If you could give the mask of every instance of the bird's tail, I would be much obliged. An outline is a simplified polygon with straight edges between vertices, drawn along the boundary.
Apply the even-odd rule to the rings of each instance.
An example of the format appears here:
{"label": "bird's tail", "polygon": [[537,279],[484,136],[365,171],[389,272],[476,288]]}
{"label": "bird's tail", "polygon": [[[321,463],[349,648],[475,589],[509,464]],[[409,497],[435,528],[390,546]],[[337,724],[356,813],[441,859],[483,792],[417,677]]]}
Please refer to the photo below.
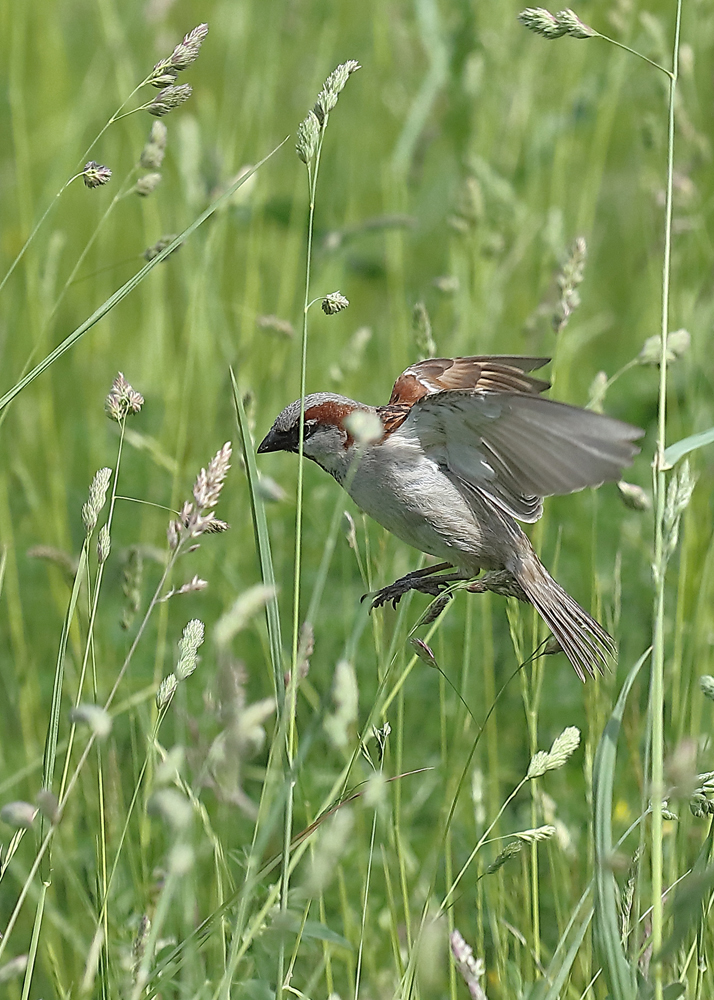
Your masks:
{"label": "bird's tail", "polygon": [[552,578],[533,550],[523,554],[512,571],[526,596],[551,630],[581,680],[585,681],[587,675],[594,676],[608,666],[609,661],[616,657],[616,647],[613,639],[597,621],[587,612]]}

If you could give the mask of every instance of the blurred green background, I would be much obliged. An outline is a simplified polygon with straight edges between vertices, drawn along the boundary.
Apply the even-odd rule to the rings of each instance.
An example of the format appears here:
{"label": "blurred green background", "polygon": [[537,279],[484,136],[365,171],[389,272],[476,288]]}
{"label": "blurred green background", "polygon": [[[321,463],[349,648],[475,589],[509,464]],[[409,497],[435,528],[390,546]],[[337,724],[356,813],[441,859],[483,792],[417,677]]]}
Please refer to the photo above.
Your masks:
{"label": "blurred green background", "polygon": [[[554,397],[585,406],[597,372],[616,373],[660,327],[667,84],[665,75],[600,39],[546,41],[519,26],[511,0],[335,3],[300,0],[4,3],[0,5],[0,255],[3,275],[57,191],[83,164],[81,153],[151,67],[201,20],[211,28],[199,59],[181,77],[195,89],[191,100],[165,118],[169,142],[158,188],[146,199],[130,193],[110,205],[139,158],[153,119],[141,111],[110,126],[90,155],[114,171],[109,185],[91,191],[75,180],[58,201],[0,296],[0,392],[8,389],[143,264],[142,253],[162,236],[182,231],[245,166],[255,164],[297,127],[331,69],[348,58],[359,60],[327,128],[317,194],[312,295],[341,290],[351,306],[336,317],[310,312],[307,389],[336,391],[372,404],[387,402],[393,380],[416,356],[412,306],[425,302],[439,354],[518,353],[553,355]],[[46,545],[76,559],[84,536],[80,513],[94,471],[115,461],[118,435],[103,413],[103,399],[120,369],[147,401],[129,428],[118,493],[176,509],[189,495],[194,476],[227,439],[235,442],[234,463],[217,513],[232,525],[184,561],[176,585],[198,573],[209,589],[162,604],[133,662],[119,699],[156,684],[171,668],[182,626],[193,616],[206,622],[208,638],[199,670],[182,689],[163,742],[184,744],[195,779],[219,730],[220,675],[211,627],[243,590],[260,579],[229,380],[233,365],[258,441],[281,409],[298,395],[307,212],[307,174],[290,141],[173,255],[4,411],[0,433],[0,549],[4,558],[0,610],[0,783],[3,799],[35,798],[58,642],[70,590],[66,569],[27,551]],[[553,845],[543,867],[543,939],[551,950],[586,877],[591,754],[622,676],[650,642],[651,515],[626,509],[611,483],[598,491],[551,501],[533,539],[558,579],[613,632],[623,652],[617,672],[583,688],[562,656],[546,662],[538,726],[541,747],[568,724],[582,727],[585,749],[546,787],[574,841],[574,857]],[[677,137],[671,329],[688,328],[692,346],[671,370],[669,442],[714,424],[711,102],[714,11],[705,1],[685,4]],[[476,729],[439,675],[419,662],[387,713],[399,740],[389,773],[430,766],[436,770],[402,782],[382,831],[384,865],[396,857],[393,889],[417,919],[439,860],[433,826],[445,808],[443,795],[472,745]],[[668,744],[710,730],[695,688],[698,675],[712,670],[711,451],[694,458],[700,480],[682,530],[682,558],[671,565],[668,598]],[[308,730],[351,636],[364,722],[394,629],[413,626],[426,601],[417,595],[401,619],[386,610],[359,631],[365,585],[345,533],[341,530],[315,625],[315,648],[298,720]],[[81,976],[94,927],[93,787],[86,783],[57,839],[57,871],[33,995],[58,996]],[[436,636],[436,657],[481,722],[495,691],[517,665],[502,600],[460,595]],[[459,801],[453,836],[457,871],[479,834],[527,765],[529,747],[518,681],[504,695]],[[154,551],[165,546],[166,511],[119,501],[93,648],[100,699],[105,698],[134,634],[121,629],[123,568],[132,545],[145,552],[144,606],[161,571]],[[467,878],[453,911],[465,937],[500,959],[489,986],[495,996],[515,996],[530,952],[498,922],[502,917],[528,937],[525,867],[500,872],[487,915],[483,885]],[[128,949],[140,914],[148,909],[166,837],[145,815],[132,826],[126,864],[118,873],[111,922],[118,949]],[[581,2],[576,12],[593,26],[669,66],[674,4]],[[291,629],[296,460],[283,454],[258,461],[275,497],[267,508],[285,638]],[[118,717],[107,754],[110,842],[133,785],[151,715],[151,692]],[[607,392],[605,411],[648,429],[641,453],[626,478],[650,490],[658,368],[636,365]],[[315,580],[339,488],[317,468],[305,468],[304,609]],[[398,962],[392,964],[385,876],[377,873],[364,972],[371,996],[392,996]],[[418,555],[361,518],[344,497],[374,589],[417,565]],[[316,728],[296,793],[296,828],[309,822],[344,759]],[[551,329],[558,271],[578,235],[589,244],[580,307],[559,337]],[[206,784],[199,790],[237,879],[253,820]],[[261,617],[235,643],[249,702],[273,692],[266,633]],[[325,920],[354,945],[358,933],[365,858],[355,849]],[[646,694],[645,678],[629,717],[620,799],[624,829],[641,792],[640,742]],[[180,938],[215,902],[215,888],[199,884],[200,865],[172,932]],[[3,925],[34,854],[28,836],[0,887]],[[71,638],[67,669],[70,707],[86,622],[86,599]],[[175,995],[196,995],[198,981],[213,976],[209,948]],[[241,773],[242,790],[255,802],[259,794],[264,750]],[[353,962],[340,949],[334,989],[346,996]],[[313,941],[295,976],[301,990],[323,946]],[[692,848],[687,818],[669,840],[681,858]],[[502,832],[530,823],[531,806],[525,795]],[[367,845],[372,814],[358,811],[356,843]],[[256,947],[246,979],[270,978]],[[25,949],[33,914],[28,907],[15,934]],[[401,634],[397,665],[402,670],[411,653]],[[526,654],[532,650],[530,616],[523,615]]]}

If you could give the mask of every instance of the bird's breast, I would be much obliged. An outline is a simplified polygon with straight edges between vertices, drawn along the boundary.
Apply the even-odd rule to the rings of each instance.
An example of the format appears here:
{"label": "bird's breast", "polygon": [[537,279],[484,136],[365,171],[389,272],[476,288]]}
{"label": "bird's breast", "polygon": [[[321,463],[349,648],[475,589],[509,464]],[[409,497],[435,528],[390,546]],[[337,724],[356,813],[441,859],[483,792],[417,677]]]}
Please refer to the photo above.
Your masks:
{"label": "bird's breast", "polygon": [[398,537],[416,548],[476,573],[481,566],[490,565],[493,561],[487,551],[482,524],[457,488],[435,461],[425,455],[418,442],[394,435],[383,443],[366,450],[353,476],[343,483],[356,504],[376,521]]}

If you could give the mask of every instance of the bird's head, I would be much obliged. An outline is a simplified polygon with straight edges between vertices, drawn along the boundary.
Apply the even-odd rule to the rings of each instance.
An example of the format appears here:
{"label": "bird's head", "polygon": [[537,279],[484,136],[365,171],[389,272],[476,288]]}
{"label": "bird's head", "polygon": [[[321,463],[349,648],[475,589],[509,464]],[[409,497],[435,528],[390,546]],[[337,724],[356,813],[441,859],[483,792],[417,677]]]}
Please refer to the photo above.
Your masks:
{"label": "bird's head", "polygon": [[[371,409],[340,395],[329,393],[315,393],[305,397],[303,453],[339,480],[343,478],[354,456],[353,450],[354,438],[347,426],[351,415],[360,411],[371,412]],[[259,454],[270,452],[284,451],[299,453],[300,400],[296,400],[284,409],[278,416],[257,450]]]}

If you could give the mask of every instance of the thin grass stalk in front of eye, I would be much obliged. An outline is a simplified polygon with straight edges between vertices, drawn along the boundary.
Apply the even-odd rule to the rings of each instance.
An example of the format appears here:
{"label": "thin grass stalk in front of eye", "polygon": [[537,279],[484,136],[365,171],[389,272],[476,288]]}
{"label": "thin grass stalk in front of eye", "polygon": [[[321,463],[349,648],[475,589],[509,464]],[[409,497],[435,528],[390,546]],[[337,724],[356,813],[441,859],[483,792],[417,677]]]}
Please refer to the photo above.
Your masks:
{"label": "thin grass stalk in front of eye", "polygon": [[[293,763],[296,752],[296,738],[295,719],[299,661],[301,561],[302,546],[305,407],[308,336],[308,312],[311,304],[310,293],[316,192],[322,148],[330,111],[336,106],[339,95],[351,74],[361,67],[356,61],[350,61],[337,67],[327,79],[313,109],[298,128],[296,149],[298,156],[306,165],[309,198],[300,371],[300,407],[298,441],[298,473],[296,493],[296,519],[293,585],[293,617],[290,679],[287,686],[285,739],[287,792],[285,808],[280,905],[283,912],[287,909],[289,883],[294,784]],[[282,938],[279,946],[276,987],[278,1000],[282,1000],[284,985],[284,942]],[[341,301],[336,310],[324,309],[328,313],[345,307],[348,300],[336,293]]]}
{"label": "thin grass stalk in front of eye", "polygon": [[[287,723],[285,727],[285,780],[288,784],[285,808],[280,900],[280,908],[284,914],[287,910],[290,870],[290,848],[292,836],[294,775],[293,770],[296,736],[295,727],[300,619],[300,593],[303,509],[304,443],[304,427],[308,333],[308,320],[315,200],[317,179],[324,132],[321,131],[314,162],[307,162],[307,171],[309,198],[309,212],[307,238],[305,290],[301,347],[300,394],[301,399],[298,442],[298,472],[296,494],[296,518],[293,587],[293,611],[290,676],[284,708],[287,715]],[[278,1000],[282,1000],[284,984],[284,942],[281,938],[278,956],[276,992]]]}
{"label": "thin grass stalk in front of eye", "polygon": [[[650,699],[652,831],[651,850],[652,880],[652,943],[655,956],[661,948],[663,939],[663,863],[662,840],[663,827],[662,810],[664,790],[664,652],[666,556],[664,541],[666,484],[664,452],[666,446],[667,402],[667,338],[669,330],[669,302],[670,296],[676,89],[678,79],[682,0],[677,0],[674,35],[672,71],[669,83],[667,178],[666,186],[664,248],[662,280],[660,374],[659,384],[657,445],[654,476],[655,508],[655,544],[653,573],[655,588],[653,643]],[[661,1000],[664,986],[662,962],[654,962],[655,1000]]]}

